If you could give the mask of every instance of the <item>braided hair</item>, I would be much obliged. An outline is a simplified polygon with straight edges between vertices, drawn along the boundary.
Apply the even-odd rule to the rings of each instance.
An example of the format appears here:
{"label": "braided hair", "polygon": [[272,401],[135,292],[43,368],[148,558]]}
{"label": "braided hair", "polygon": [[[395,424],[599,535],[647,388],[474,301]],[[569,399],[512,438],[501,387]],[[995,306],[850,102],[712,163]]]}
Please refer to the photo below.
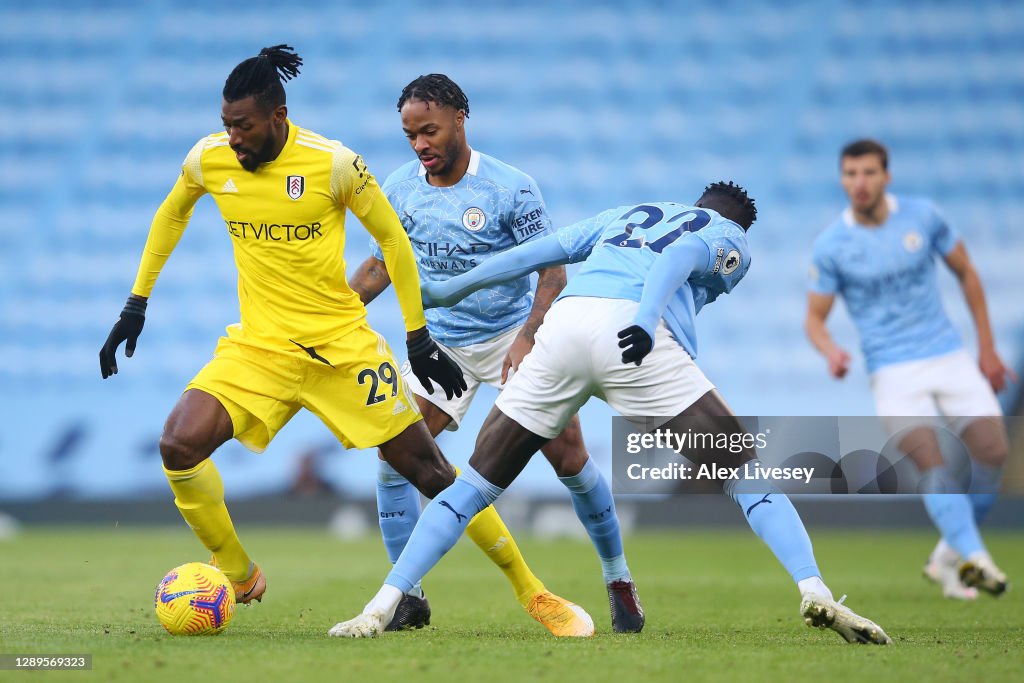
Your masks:
{"label": "braided hair", "polygon": [[467,118],[469,114],[469,105],[467,97],[458,85],[444,74],[429,74],[420,76],[408,84],[403,90],[398,100],[397,107],[400,112],[407,100],[416,99],[426,102],[431,102],[441,106],[448,106],[457,111],[462,110]]}
{"label": "braided hair", "polygon": [[250,96],[254,96],[257,103],[269,110],[285,104],[286,100],[283,82],[296,77],[303,62],[302,58],[296,54],[291,46],[281,44],[271,47],[264,47],[257,56],[246,59],[234,68],[225,82],[222,95],[225,101],[234,102]]}
{"label": "braided hair", "polygon": [[726,218],[734,221],[746,231],[757,218],[757,211],[754,200],[748,196],[745,189],[731,181],[727,182],[721,181],[707,185],[697,205],[703,205],[704,199],[712,199],[718,211]]}

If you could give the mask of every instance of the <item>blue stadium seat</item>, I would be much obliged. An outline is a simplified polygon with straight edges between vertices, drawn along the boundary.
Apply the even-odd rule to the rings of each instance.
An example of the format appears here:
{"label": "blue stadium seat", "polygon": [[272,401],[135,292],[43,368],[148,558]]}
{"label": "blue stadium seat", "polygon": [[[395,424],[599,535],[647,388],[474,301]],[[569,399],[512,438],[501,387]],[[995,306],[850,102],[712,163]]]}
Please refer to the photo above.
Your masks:
{"label": "blue stadium seat", "polygon": [[[356,7],[321,0],[281,12],[279,2],[259,1],[240,7],[207,3],[154,3],[44,0],[5,7],[0,33],[0,112],[8,123],[0,132],[0,200],[6,225],[0,232],[0,351],[5,352],[0,374],[8,409],[26,392],[42,392],[68,415],[80,408],[60,397],[120,390],[139,397],[139,404],[165,406],[208,357],[223,326],[237,317],[234,267],[222,222],[208,199],[202,202],[158,286],[139,354],[99,390],[95,355],[131,284],[149,222],[193,142],[219,127],[220,89],[230,67],[263,45],[288,42],[307,58],[304,73],[287,87],[292,119],[360,150],[381,178],[410,157],[394,107],[402,85],[423,72],[446,71],[462,84],[473,105],[467,127],[472,145],[517,165],[537,178],[557,224],[566,224],[620,203],[661,199],[692,200],[706,182],[731,177],[750,187],[762,214],[751,233],[755,263],[746,284],[709,312],[700,330],[703,367],[745,412],[870,411],[864,379],[836,386],[803,336],[804,274],[815,234],[844,207],[836,173],[838,147],[855,136],[876,135],[892,148],[895,191],[932,196],[964,235],[986,283],[998,341],[1009,358],[1020,357],[1024,324],[1019,220],[1024,206],[1024,5],[990,0],[962,4],[915,1],[865,4],[727,0],[682,11],[669,2],[636,6],[609,0],[475,7],[451,0]],[[395,298],[386,296],[370,313],[392,337],[401,334]],[[353,220],[348,253],[350,270],[365,254],[365,234]],[[856,348],[855,334],[842,312],[834,320],[844,345]],[[29,442],[16,434],[0,443],[0,463]],[[954,295],[948,304],[965,334],[971,327]],[[50,415],[26,416],[26,431],[45,429]],[[459,432],[455,448],[465,450],[474,435]]]}

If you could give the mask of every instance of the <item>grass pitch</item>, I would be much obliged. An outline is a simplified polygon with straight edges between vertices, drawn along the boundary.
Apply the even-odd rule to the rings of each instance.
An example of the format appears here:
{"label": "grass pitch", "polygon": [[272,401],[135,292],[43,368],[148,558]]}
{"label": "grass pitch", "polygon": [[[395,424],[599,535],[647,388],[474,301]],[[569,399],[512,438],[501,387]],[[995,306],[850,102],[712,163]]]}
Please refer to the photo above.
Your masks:
{"label": "grass pitch", "polygon": [[[224,635],[204,638],[171,637],[159,626],[152,609],[154,587],[167,570],[186,561],[207,559],[187,529],[91,528],[33,529],[0,544],[0,654],[92,654],[93,670],[40,673],[0,671],[0,680],[48,679],[122,681],[485,681],[708,681],[841,680],[1018,681],[1024,677],[1024,614],[1018,593],[966,603],[947,601],[918,572],[935,539],[931,533],[904,533],[811,531],[827,583],[856,610],[880,622],[895,641],[890,648],[848,645],[833,632],[808,629],[798,616],[798,592],[767,549],[748,531],[634,535],[626,540],[627,553],[647,614],[647,629],[640,635],[612,635],[599,567],[588,543],[518,539],[529,563],[550,588],[587,608],[599,629],[592,640],[556,640],[520,609],[503,577],[464,539],[424,582],[435,616],[425,630],[355,641],[325,637],[328,627],[357,613],[380,585],[388,565],[379,539],[343,543],[321,531],[242,528],[242,539],[269,576],[264,603],[239,609]],[[1024,534],[988,534],[989,547],[1011,577],[1024,577]]]}

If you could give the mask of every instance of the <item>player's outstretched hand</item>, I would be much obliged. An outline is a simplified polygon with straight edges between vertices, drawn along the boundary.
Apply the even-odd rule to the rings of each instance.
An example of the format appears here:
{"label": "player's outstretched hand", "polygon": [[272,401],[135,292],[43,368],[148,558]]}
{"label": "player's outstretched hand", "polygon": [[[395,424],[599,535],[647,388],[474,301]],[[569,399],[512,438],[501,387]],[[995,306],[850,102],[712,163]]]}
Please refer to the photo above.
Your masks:
{"label": "player's outstretched hand", "polygon": [[642,360],[653,350],[653,341],[648,332],[638,325],[633,325],[618,332],[619,341],[618,346],[623,349],[622,356],[622,362],[626,364],[633,363],[640,367]]}
{"label": "player's outstretched hand", "polygon": [[125,355],[129,358],[133,356],[139,336],[143,330],[147,300],[133,295],[128,298],[125,306],[107,338],[99,353],[101,372],[104,379],[118,372],[116,361],[116,351],[121,342],[126,342],[125,349]]}
{"label": "player's outstretched hand", "polygon": [[446,398],[450,400],[453,396],[460,397],[467,386],[461,368],[444,353],[430,336],[426,327],[411,333],[407,343],[408,358],[412,372],[429,393],[433,394],[433,385],[431,380],[436,381],[446,394]]}

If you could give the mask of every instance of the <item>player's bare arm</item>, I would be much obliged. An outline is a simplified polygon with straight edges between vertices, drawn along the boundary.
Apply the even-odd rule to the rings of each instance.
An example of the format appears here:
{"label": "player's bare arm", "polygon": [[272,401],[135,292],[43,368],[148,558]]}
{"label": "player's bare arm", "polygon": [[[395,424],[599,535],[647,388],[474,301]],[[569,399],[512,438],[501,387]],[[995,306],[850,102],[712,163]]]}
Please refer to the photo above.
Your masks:
{"label": "player's bare arm", "polygon": [[361,264],[349,280],[349,286],[360,298],[364,306],[370,303],[391,284],[391,279],[384,261],[371,256]]}
{"label": "player's bare arm", "polygon": [[818,351],[826,358],[830,375],[837,379],[842,379],[848,373],[851,357],[847,351],[836,344],[827,330],[826,321],[834,302],[835,296],[811,292],[808,296],[808,306],[805,321],[805,331],[809,339]]}
{"label": "player's bare arm", "polygon": [[523,359],[532,349],[535,342],[535,335],[551,305],[565,286],[567,280],[564,266],[554,266],[538,271],[539,276],[533,305],[530,314],[509,350],[503,363],[501,378],[503,384],[508,378],[509,370],[516,371]]}
{"label": "player's bare arm", "polygon": [[973,319],[979,347],[979,367],[995,392],[1001,392],[1007,385],[1007,377],[1016,383],[1017,377],[1013,370],[1005,365],[996,350],[990,323],[983,286],[963,243],[959,241],[944,258],[947,265],[959,281],[964,297]]}

